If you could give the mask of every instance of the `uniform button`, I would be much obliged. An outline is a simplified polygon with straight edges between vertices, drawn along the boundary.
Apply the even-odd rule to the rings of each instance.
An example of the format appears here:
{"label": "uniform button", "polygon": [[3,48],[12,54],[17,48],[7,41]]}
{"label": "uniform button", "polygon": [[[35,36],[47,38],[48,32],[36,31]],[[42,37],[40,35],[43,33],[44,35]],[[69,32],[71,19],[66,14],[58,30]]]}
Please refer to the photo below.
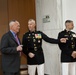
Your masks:
{"label": "uniform button", "polygon": [[73,42],[72,43],[73,45]]}
{"label": "uniform button", "polygon": [[31,35],[30,33],[29,36]]}
{"label": "uniform button", "polygon": [[34,50],[37,51],[37,49]]}
{"label": "uniform button", "polygon": [[36,44],[33,45],[36,46]]}
{"label": "uniform button", "polygon": [[37,51],[37,47],[34,47],[34,50]]}
{"label": "uniform button", "polygon": [[33,39],[33,42],[36,42],[36,39]]}
{"label": "uniform button", "polygon": [[28,41],[30,41],[29,39]]}
{"label": "uniform button", "polygon": [[73,38],[70,39],[73,40]]}
{"label": "uniform button", "polygon": [[34,36],[33,39],[35,38]]}
{"label": "uniform button", "polygon": [[34,35],[34,33],[31,34]]}
{"label": "uniform button", "polygon": [[74,45],[72,45],[72,48],[74,48]]}

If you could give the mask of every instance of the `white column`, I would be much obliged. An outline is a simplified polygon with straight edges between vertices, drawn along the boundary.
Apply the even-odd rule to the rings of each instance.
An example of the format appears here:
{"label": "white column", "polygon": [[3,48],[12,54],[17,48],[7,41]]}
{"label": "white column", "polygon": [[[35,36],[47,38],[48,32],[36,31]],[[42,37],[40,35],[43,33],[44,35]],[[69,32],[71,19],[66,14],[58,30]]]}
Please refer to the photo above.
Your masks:
{"label": "white column", "polygon": [[[55,38],[57,38],[59,32],[63,29],[62,20],[61,8],[62,8],[61,4],[61,0],[36,0],[36,15],[37,25],[37,29],[42,31],[50,37]],[[61,66],[60,59],[60,50],[58,46],[59,45],[54,44],[50,44],[45,42],[44,40],[43,43],[43,47],[45,58],[45,74],[52,75],[61,75],[61,69],[60,64]]]}

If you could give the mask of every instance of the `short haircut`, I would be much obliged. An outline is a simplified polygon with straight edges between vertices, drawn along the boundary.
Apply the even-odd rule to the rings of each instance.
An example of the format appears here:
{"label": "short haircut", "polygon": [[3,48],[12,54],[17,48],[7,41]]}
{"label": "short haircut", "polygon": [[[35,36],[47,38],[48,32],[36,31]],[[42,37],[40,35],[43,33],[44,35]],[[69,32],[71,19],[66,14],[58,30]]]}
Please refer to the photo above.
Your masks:
{"label": "short haircut", "polygon": [[28,23],[30,22],[34,22],[35,24],[35,20],[34,19],[30,19],[29,18]]}
{"label": "short haircut", "polygon": [[13,25],[13,23],[14,23],[18,20],[12,20],[9,22],[9,26]]}
{"label": "short haircut", "polygon": [[71,20],[66,20],[65,23],[66,26],[66,23],[70,23],[74,21]]}

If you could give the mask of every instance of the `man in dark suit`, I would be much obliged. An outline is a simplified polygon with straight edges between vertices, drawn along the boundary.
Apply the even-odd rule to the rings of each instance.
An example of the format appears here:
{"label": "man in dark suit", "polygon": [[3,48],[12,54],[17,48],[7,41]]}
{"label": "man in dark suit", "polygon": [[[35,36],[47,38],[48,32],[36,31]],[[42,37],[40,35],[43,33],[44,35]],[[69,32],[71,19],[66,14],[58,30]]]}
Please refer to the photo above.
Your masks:
{"label": "man in dark suit", "polygon": [[[44,75],[44,56],[42,46],[42,39],[46,41],[46,42],[53,43],[57,44],[60,40],[55,39],[51,38],[50,38],[42,32],[40,31],[36,31],[35,27],[36,25],[35,20],[31,19],[28,21],[28,27],[29,31],[23,35],[23,42],[22,40],[23,48],[23,53],[27,55],[28,70],[29,75],[35,75],[35,71],[37,67],[37,69],[38,75]],[[66,39],[61,40],[64,42],[65,40]]]}
{"label": "man in dark suit", "polygon": [[17,38],[17,34],[19,31],[20,27],[20,23],[18,21],[14,20],[12,20],[12,22],[11,20],[9,24],[10,30],[11,31],[9,31],[2,36],[1,42],[1,46],[2,58],[2,66],[3,74],[6,75],[19,75],[20,63],[20,51],[22,51],[22,45],[20,45],[20,41],[18,37]]}
{"label": "man in dark suit", "polygon": [[65,26],[66,26],[65,30],[61,31],[58,36],[58,39],[62,38],[62,37],[67,39],[67,42],[65,43],[59,43],[59,46],[61,50],[61,56],[62,70],[62,75],[76,75],[75,73],[75,69],[76,55],[76,34],[75,33],[71,31],[74,27],[73,21],[69,20],[66,20],[65,22]]}

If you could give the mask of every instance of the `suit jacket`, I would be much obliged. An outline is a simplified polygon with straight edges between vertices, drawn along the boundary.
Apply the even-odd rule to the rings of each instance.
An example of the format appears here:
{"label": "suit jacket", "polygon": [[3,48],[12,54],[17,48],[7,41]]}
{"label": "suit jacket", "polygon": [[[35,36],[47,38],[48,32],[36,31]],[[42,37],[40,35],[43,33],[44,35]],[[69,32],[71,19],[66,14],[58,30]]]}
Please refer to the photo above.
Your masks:
{"label": "suit jacket", "polygon": [[[23,53],[27,55],[27,63],[31,65],[40,64],[44,63],[44,55],[42,47],[42,39],[46,41],[46,42],[53,43],[58,43],[59,41],[55,39],[51,38],[50,38],[42,32],[40,31],[30,32],[30,31],[26,33],[23,35],[23,42],[22,40],[23,48]],[[35,54],[36,55],[32,58],[31,59],[28,55],[30,51],[31,52]]]}
{"label": "suit jacket", "polygon": [[67,38],[67,42],[65,43],[59,43],[59,47],[61,51],[61,62],[75,62],[76,61],[76,57],[75,60],[71,55],[73,51],[76,51],[76,37],[74,37],[72,36],[76,34],[75,33],[71,31],[68,31],[68,33],[65,29],[64,31],[61,31],[58,35],[58,39],[63,38]]}
{"label": "suit jacket", "polygon": [[18,44],[15,39],[12,33],[10,31],[5,34],[3,36],[1,40],[1,45],[2,59],[2,68],[4,72],[18,72],[20,68],[20,55],[18,51],[17,52],[16,48],[18,45]]}

